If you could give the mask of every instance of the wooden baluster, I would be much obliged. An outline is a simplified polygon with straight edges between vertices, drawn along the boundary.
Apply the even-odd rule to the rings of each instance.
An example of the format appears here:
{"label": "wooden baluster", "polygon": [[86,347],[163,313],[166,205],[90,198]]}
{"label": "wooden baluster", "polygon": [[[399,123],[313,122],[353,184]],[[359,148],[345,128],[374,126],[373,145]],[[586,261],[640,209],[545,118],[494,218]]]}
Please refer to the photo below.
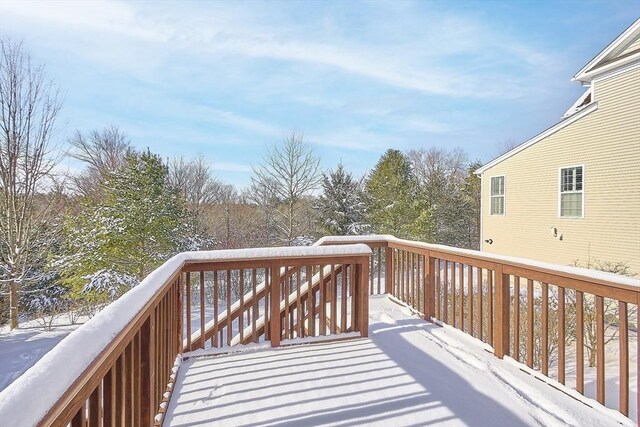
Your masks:
{"label": "wooden baluster", "polygon": [[347,274],[347,264],[342,264],[341,271],[341,330],[343,333],[347,331],[347,289],[348,285]]}
{"label": "wooden baluster", "polygon": [[115,421],[116,425],[125,425],[124,414],[124,387],[125,383],[124,376],[124,353],[118,357],[116,364],[116,369],[115,386],[116,390],[115,397]]}
{"label": "wooden baluster", "polygon": [[101,406],[102,386],[102,382],[100,382],[91,394],[89,401],[89,408],[88,427],[101,427]]}
{"label": "wooden baluster", "polygon": [[478,293],[477,294],[477,311],[476,318],[477,326],[476,324],[477,336],[482,342],[484,338],[483,331],[483,291],[484,293],[483,284],[483,269],[480,267],[476,267],[476,276]]}
{"label": "wooden baluster", "polygon": [[584,394],[584,297],[582,291],[576,291],[576,390],[582,394]]}
{"label": "wooden baluster", "polygon": [[378,246],[377,251],[377,262],[378,260],[377,269],[377,277],[378,281],[377,286],[377,294],[381,294],[381,279],[382,259],[382,248]]}
{"label": "wooden baluster", "polygon": [[240,268],[239,273],[239,282],[240,304],[238,314],[239,341],[240,343],[244,343],[244,313],[245,309],[244,304],[244,276],[245,270]]}
{"label": "wooden baluster", "polygon": [[374,254],[372,253],[370,257],[370,294],[374,294],[374,273],[373,275],[374,269]]}
{"label": "wooden baluster", "polygon": [[[115,386],[114,382],[115,378],[115,366],[112,366],[103,379],[103,427],[116,427],[115,410]],[[145,393],[144,385],[147,385],[147,394],[150,385],[148,382],[143,384],[143,389],[141,390],[140,409],[141,416],[145,417],[144,410],[146,406],[148,409],[148,401],[144,401]],[[144,332],[144,324],[141,331]],[[142,368],[146,367],[143,364]],[[146,366],[148,367],[148,360]],[[142,372],[144,375],[144,368]]]}
{"label": "wooden baluster", "polygon": [[514,313],[513,317],[514,321],[514,347],[512,355],[516,361],[520,360],[520,276],[514,276]]}
{"label": "wooden baluster", "polygon": [[464,315],[464,269],[465,267],[463,263],[460,263],[458,268],[459,280],[459,320],[460,330],[463,331],[465,330]]}
{"label": "wooden baluster", "polygon": [[191,327],[192,323],[191,314],[191,273],[187,271],[186,276],[186,294],[185,298],[186,312],[186,323],[187,345],[187,349],[188,351],[192,350],[191,341]]}
{"label": "wooden baluster", "polygon": [[320,292],[319,290],[320,305],[319,334],[317,335],[322,336],[326,335],[326,289],[324,279],[324,266],[320,264]]}
{"label": "wooden baluster", "polygon": [[301,284],[301,267],[299,265],[296,269],[296,312],[297,322],[296,320],[297,328],[296,327],[297,338],[302,336],[303,327],[302,322],[303,324],[304,315],[302,312],[301,296],[301,292],[300,288]]}
{"label": "wooden baluster", "polygon": [[213,276],[213,314],[214,322],[212,336],[212,346],[217,348],[222,345],[222,340],[219,334],[220,329],[219,326],[219,305],[220,301],[219,296],[219,281],[218,272],[219,271],[215,270],[212,272]]}
{"label": "wooden baluster", "polygon": [[226,340],[227,346],[231,346],[231,342],[233,334],[232,326],[231,305],[232,290],[231,281],[231,271],[226,269],[226,303],[227,301],[226,308]]}
{"label": "wooden baluster", "polygon": [[509,323],[510,325],[510,275],[502,273],[502,265],[498,264],[495,271],[496,277],[495,281],[496,295],[495,302],[496,320],[494,326],[494,336],[495,340],[494,345],[495,353],[497,357],[501,358],[509,354],[510,340]]}
{"label": "wooden baluster", "polygon": [[629,414],[629,350],[628,327],[628,316],[627,303],[622,301],[618,301],[619,311],[618,319],[619,341],[619,375],[620,379],[619,390],[619,411],[627,417]]}
{"label": "wooden baluster", "polygon": [[71,423],[71,427],[85,427],[86,423],[86,404],[84,401],[81,407],[74,416]]}
{"label": "wooden baluster", "polygon": [[284,321],[283,325],[284,329],[284,334],[282,335],[286,338],[291,338],[291,332],[290,315],[289,298],[291,291],[291,268],[287,266],[285,269],[285,276],[282,282],[282,293],[281,298],[284,302]]}
{"label": "wooden baluster", "polygon": [[605,351],[604,336],[604,298],[601,296],[595,295],[596,313],[596,324],[597,336],[596,349],[597,347],[596,356],[596,365],[597,377],[596,381],[597,389],[597,401],[604,405],[605,400],[605,356],[604,349]]}
{"label": "wooden baluster", "polygon": [[436,286],[435,271],[435,259],[433,258],[427,253],[424,258],[424,289],[425,299],[424,303],[425,311],[425,320],[429,320],[433,317],[436,317],[436,303],[435,290]]}
{"label": "wooden baluster", "polygon": [[258,301],[257,296],[257,269],[253,267],[251,276],[252,278],[252,299],[253,303],[252,316],[252,341],[258,344],[259,338],[257,331],[257,318],[260,317]]}
{"label": "wooden baluster", "polygon": [[411,304],[414,309],[418,309],[417,298],[418,298],[417,289],[418,288],[417,283],[417,271],[416,260],[417,258],[415,253],[411,253],[411,279],[412,287],[411,294],[412,292],[411,299]]}
{"label": "wooden baluster", "polygon": [[565,384],[565,289],[559,286],[558,289],[558,381],[563,384]]}
{"label": "wooden baluster", "polygon": [[206,317],[205,312],[205,288],[204,271],[200,271],[200,348],[205,349],[205,330],[206,330],[205,326],[206,322],[205,321]]}
{"label": "wooden baluster", "polygon": [[356,282],[360,289],[357,293],[358,303],[357,301],[359,319],[358,321],[358,325],[360,329],[360,337],[368,337],[368,326],[369,322],[368,311],[368,295],[366,287],[366,279],[369,275],[368,263],[364,262],[356,264]]}
{"label": "wooden baluster", "polygon": [[281,299],[280,294],[281,283],[280,276],[280,267],[275,263],[271,268],[270,305],[270,338],[272,347],[278,347],[280,344],[282,333],[282,329],[280,321],[280,303]]}
{"label": "wooden baluster", "polygon": [[[330,334],[336,334],[337,332],[337,295],[337,282],[336,277],[335,266],[332,262],[331,267],[331,272],[330,293],[331,297],[330,306],[331,317],[330,324]],[[373,260],[373,256],[370,256],[371,260]],[[370,276],[373,277],[373,274]]]}
{"label": "wooden baluster", "polygon": [[448,295],[449,281],[448,266],[449,262],[446,260],[444,260],[444,275],[443,298],[443,319],[442,319],[445,323],[450,324],[448,313],[449,300]]}
{"label": "wooden baluster", "polygon": [[452,321],[451,325],[456,328],[457,313],[456,296],[457,288],[456,286],[457,282],[456,278],[457,274],[457,263],[452,261],[451,282],[451,301],[452,317]]}
{"label": "wooden baluster", "polygon": [[133,421],[132,394],[133,394],[132,367],[132,347],[131,343],[125,347],[124,358],[124,383],[125,421],[126,425],[132,425]]}
{"label": "wooden baluster", "polygon": [[395,289],[393,281],[394,262],[393,261],[393,249],[387,246],[385,249],[385,293],[389,293],[394,296],[394,289]]}
{"label": "wooden baluster", "polygon": [[270,314],[271,308],[271,289],[273,285],[273,280],[272,278],[275,272],[271,271],[271,267],[264,269],[265,279],[265,287],[264,308],[265,312],[264,314],[265,318],[264,329],[265,336],[265,340],[270,341],[271,339]]}
{"label": "wooden baluster", "polygon": [[474,314],[474,309],[473,298],[474,294],[473,275],[473,268],[472,264],[467,266],[468,299],[467,303],[468,307],[468,333],[473,336],[475,336],[474,331],[474,324],[473,320]]}
{"label": "wooden baluster", "polygon": [[307,307],[308,319],[308,323],[307,327],[308,331],[308,336],[315,337],[315,313],[316,297],[316,293],[313,286],[313,271],[312,266],[308,265],[306,267],[306,274],[308,290]]}
{"label": "wooden baluster", "polygon": [[495,349],[494,332],[494,292],[493,280],[494,274],[494,270],[487,270],[487,327],[488,341]]}
{"label": "wooden baluster", "polygon": [[532,279],[527,279],[527,332],[526,361],[527,365],[531,368],[533,367],[534,333],[534,288]]}
{"label": "wooden baluster", "polygon": [[440,259],[434,259],[434,264],[435,268],[434,275],[435,299],[435,315],[438,320],[443,320],[442,309],[441,291],[442,285],[442,277],[441,271],[442,265]]}
{"label": "wooden baluster", "polygon": [[[131,343],[131,391],[132,397],[131,401],[132,411],[132,415],[131,420],[133,425],[141,425],[139,408],[140,406],[140,338],[139,334],[135,335]],[[173,357],[175,357],[174,353],[176,350],[176,346],[171,344],[176,342],[172,339],[169,342],[168,350]],[[175,303],[170,306],[175,308]],[[175,334],[175,324],[173,330]],[[175,338],[174,334],[171,338]]]}
{"label": "wooden baluster", "polygon": [[548,355],[548,338],[549,334],[548,321],[548,307],[549,303],[548,298],[548,284],[542,281],[542,314],[541,312],[542,320],[542,365],[541,369],[543,374],[546,376],[548,375],[549,358]]}

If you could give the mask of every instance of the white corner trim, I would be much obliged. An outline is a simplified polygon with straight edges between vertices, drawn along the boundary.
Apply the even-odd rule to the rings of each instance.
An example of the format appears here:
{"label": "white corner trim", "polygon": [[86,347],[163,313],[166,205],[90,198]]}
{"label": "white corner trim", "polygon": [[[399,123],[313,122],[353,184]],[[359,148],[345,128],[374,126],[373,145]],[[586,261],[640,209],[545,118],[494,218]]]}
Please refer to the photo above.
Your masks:
{"label": "white corner trim", "polygon": [[480,175],[490,168],[520,152],[532,145],[571,124],[592,112],[598,109],[598,102],[592,102],[576,113],[549,128],[527,141],[491,161],[475,171],[475,174]]}
{"label": "white corner trim", "polygon": [[582,81],[586,76],[587,73],[610,54],[620,47],[623,42],[632,37],[638,32],[640,32],[640,17],[638,19],[619,35],[619,36],[575,74],[572,80],[578,80]]}

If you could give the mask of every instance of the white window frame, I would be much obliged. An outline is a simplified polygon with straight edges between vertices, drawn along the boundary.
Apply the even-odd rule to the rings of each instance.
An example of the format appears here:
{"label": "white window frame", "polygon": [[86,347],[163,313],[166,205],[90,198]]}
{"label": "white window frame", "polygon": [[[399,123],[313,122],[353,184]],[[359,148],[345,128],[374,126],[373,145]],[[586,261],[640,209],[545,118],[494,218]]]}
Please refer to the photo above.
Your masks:
{"label": "white window frame", "polygon": [[[489,201],[490,201],[489,206],[489,212],[490,216],[506,216],[506,175],[500,175],[490,176],[489,183],[489,196],[490,194]],[[503,195],[499,196],[494,196],[491,194],[492,188],[492,178],[498,178],[503,177],[503,185],[504,191]],[[503,213],[501,214],[491,212],[492,206],[492,197],[503,197]]]}
{"label": "white window frame", "polygon": [[[583,219],[585,214],[585,193],[586,183],[586,170],[584,164],[578,164],[576,165],[572,165],[562,166],[558,168],[558,180],[557,193],[558,197],[557,204],[557,214],[558,218],[563,219]],[[561,209],[562,181],[562,169],[569,169],[578,168],[582,168],[582,190],[570,192],[569,194],[576,193],[582,193],[581,208],[581,216],[563,216]]]}

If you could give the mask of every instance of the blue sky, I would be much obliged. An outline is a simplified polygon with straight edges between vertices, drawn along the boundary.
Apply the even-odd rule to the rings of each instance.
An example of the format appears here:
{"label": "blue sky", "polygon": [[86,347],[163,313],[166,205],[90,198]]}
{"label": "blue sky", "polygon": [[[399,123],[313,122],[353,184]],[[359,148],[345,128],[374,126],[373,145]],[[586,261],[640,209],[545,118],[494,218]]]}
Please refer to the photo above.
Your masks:
{"label": "blue sky", "polygon": [[[506,140],[524,141],[554,123],[584,90],[569,78],[640,15],[640,1],[492,1],[348,2],[344,1],[192,2],[14,2],[3,0],[0,4],[0,33],[21,39],[36,62],[46,64],[47,72],[64,92],[65,104],[56,138],[63,147],[70,134],[115,124],[128,134],[135,147],[147,147],[164,157],[204,155],[220,179],[241,186],[249,184],[251,165],[259,163],[267,148],[292,130],[302,131],[322,160],[323,169],[333,168],[340,161],[358,176],[368,171],[387,148],[462,147],[473,158],[488,162],[496,153],[497,145]],[[74,169],[77,165],[67,159],[61,166]]]}

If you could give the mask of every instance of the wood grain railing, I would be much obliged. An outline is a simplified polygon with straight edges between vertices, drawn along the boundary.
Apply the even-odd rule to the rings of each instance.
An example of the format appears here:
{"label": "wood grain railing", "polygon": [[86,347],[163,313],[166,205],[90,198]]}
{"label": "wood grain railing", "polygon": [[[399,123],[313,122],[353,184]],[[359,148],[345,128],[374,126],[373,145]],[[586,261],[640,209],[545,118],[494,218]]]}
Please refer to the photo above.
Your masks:
{"label": "wood grain railing", "polygon": [[[351,236],[347,237],[324,237],[317,244],[366,243],[382,262],[377,264],[377,272],[383,272],[383,287],[396,298],[414,309],[432,322],[448,324],[492,346],[496,357],[509,356],[540,373],[629,416],[630,398],[630,351],[635,351],[635,384],[640,384],[638,361],[640,342],[637,337],[637,314],[640,297],[640,280],[601,272],[500,256],[479,252],[398,239],[392,236]],[[605,392],[607,380],[618,383],[617,392],[609,399]],[[636,336],[636,349],[630,348],[630,336]],[[605,352],[606,342],[617,347]],[[640,410],[640,393],[636,404]],[[375,281],[372,273],[369,284]]]}
{"label": "wood grain railing", "polygon": [[[151,274],[140,284],[64,339],[32,368],[0,394],[0,418],[2,425],[80,426],[142,426],[161,425],[184,351],[203,347],[207,339],[214,347],[267,340],[274,346],[296,342],[293,338],[328,336],[335,339],[349,332],[345,337],[366,336],[368,331],[368,270],[371,251],[365,244],[346,247],[272,248],[247,250],[180,253]],[[207,329],[207,292],[216,301],[225,301],[225,309],[216,304],[211,304],[212,321]],[[194,301],[198,301],[197,312],[201,317],[194,320]],[[192,323],[199,326],[196,336],[192,336]]]}

